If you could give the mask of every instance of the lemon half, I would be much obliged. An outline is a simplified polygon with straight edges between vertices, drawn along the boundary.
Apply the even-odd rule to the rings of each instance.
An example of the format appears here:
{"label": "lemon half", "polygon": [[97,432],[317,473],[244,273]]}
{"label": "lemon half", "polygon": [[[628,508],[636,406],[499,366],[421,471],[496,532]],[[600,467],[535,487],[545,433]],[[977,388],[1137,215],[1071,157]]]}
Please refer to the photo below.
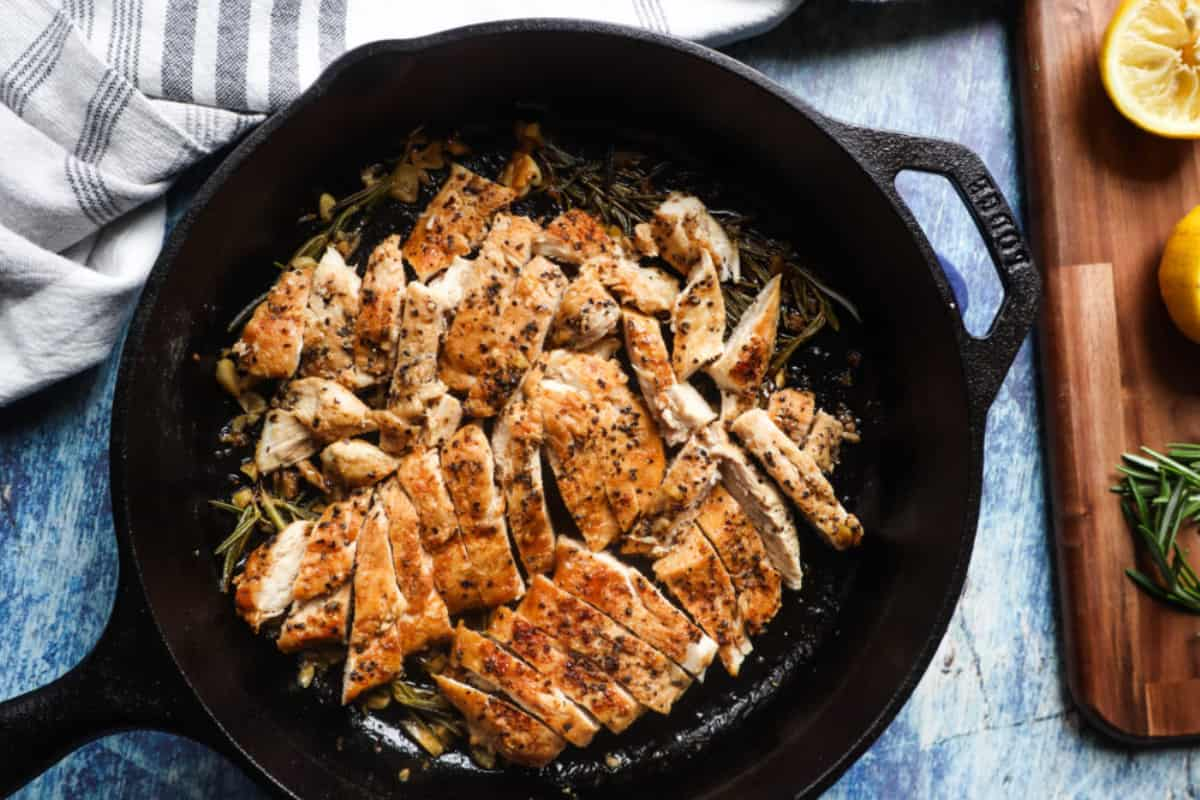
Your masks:
{"label": "lemon half", "polygon": [[1160,264],[1158,276],[1161,295],[1172,319],[1183,334],[1195,342],[1200,342],[1200,206],[1197,206],[1178,223],[1167,242]]}
{"label": "lemon half", "polygon": [[1101,53],[1101,69],[1104,86],[1115,105],[1132,122],[1150,132],[1170,138],[1200,138],[1200,45],[1197,40],[1200,32],[1200,0],[1126,0],[1114,14],[1104,38]]}

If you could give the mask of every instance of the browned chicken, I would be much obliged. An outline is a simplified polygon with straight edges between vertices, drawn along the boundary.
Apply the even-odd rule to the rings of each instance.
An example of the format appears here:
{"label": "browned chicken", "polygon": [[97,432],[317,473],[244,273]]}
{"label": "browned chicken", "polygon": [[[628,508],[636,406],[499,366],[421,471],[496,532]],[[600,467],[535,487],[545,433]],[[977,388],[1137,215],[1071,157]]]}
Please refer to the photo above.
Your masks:
{"label": "browned chicken", "polygon": [[557,586],[598,609],[670,658],[690,674],[701,679],[716,653],[717,644],[695,626],[656,589],[641,573],[604,552],[593,553],[565,537],[558,544],[556,567],[553,580]]}
{"label": "browned chicken", "polygon": [[233,352],[241,369],[250,375],[266,378],[279,379],[291,377],[299,366],[303,346],[307,311],[315,264],[310,258],[302,262],[297,262],[283,272],[264,300],[256,308],[233,347]]}
{"label": "browned chicken", "polygon": [[840,449],[845,430],[843,423],[823,410],[818,410],[813,425],[803,446],[804,451],[810,455],[821,471],[831,475],[840,460]]}
{"label": "browned chicken", "polygon": [[438,358],[440,343],[445,331],[444,307],[434,291],[420,282],[407,285],[402,318],[396,345],[396,356],[388,397],[387,408],[375,411],[373,417],[380,429],[380,447],[388,453],[400,454],[419,441],[427,428],[430,400],[445,397],[445,387],[438,378]]}
{"label": "browned chicken", "polygon": [[291,466],[300,462],[317,452],[322,444],[313,437],[309,429],[291,412],[280,409],[272,409],[266,414],[261,435],[256,445],[255,458],[255,465],[259,473],[264,475],[281,468]]}
{"label": "browned chicken", "polygon": [[463,715],[466,721],[470,743],[474,746],[487,748],[511,763],[531,767],[542,767],[554,760],[566,746],[566,741],[535,718],[511,704],[493,695],[488,694],[446,675],[436,675],[435,680],[442,693]]}
{"label": "browned chicken", "polygon": [[495,342],[483,361],[483,371],[474,376],[475,380],[469,391],[465,410],[472,416],[482,418],[497,415],[520,384],[524,375],[540,358],[547,332],[560,306],[567,280],[558,267],[544,258],[536,257],[523,267],[502,312],[495,330]]}
{"label": "browned chicken", "polygon": [[371,415],[371,409],[351,391],[335,381],[317,377],[310,377],[293,381],[286,385],[280,405],[291,412],[299,422],[305,426],[316,440],[327,443],[373,431],[377,426]]}
{"label": "browned chicken", "polygon": [[583,210],[571,209],[550,222],[534,244],[535,252],[559,262],[575,265],[579,265],[596,256],[613,255],[620,253],[619,243],[604,227],[600,221]]}
{"label": "browned chicken", "polygon": [[755,409],[745,413],[734,422],[731,430],[763,465],[775,481],[789,497],[817,532],[835,549],[841,550],[858,545],[863,535],[862,525],[854,515],[847,512],[810,454],[798,447],[770,418],[766,411]]}
{"label": "browned chicken", "polygon": [[504,515],[505,503],[495,484],[493,458],[487,438],[479,424],[468,424],[454,434],[443,450],[442,469],[446,485],[454,504],[463,539],[483,605],[490,607],[511,601],[523,595],[525,587],[511,552]]}
{"label": "browned chicken", "polygon": [[707,403],[690,384],[678,382],[670,361],[659,323],[651,317],[626,309],[623,314],[625,344],[629,358],[643,395],[668,445],[674,446],[684,442],[693,430],[717,418]]}
{"label": "browned chicken", "polygon": [[509,527],[521,560],[528,574],[547,573],[553,569],[555,536],[546,503],[540,454],[543,440],[543,430],[541,416],[522,393],[510,400],[493,429],[492,442],[498,481],[505,495]]}
{"label": "browned chicken", "polygon": [[476,577],[460,532],[452,500],[443,479],[438,451],[431,448],[419,447],[401,461],[398,477],[405,491],[415,506],[420,523],[421,544],[433,559],[435,584],[451,615],[482,606]]}
{"label": "browned chicken", "polygon": [[447,180],[417,220],[402,250],[404,257],[413,268],[419,281],[424,282],[448,266],[455,257],[469,254],[482,239],[492,215],[512,202],[516,195],[513,191],[473,173],[460,165],[452,164]]}
{"label": "browned chicken", "polygon": [[729,574],[737,594],[738,610],[749,634],[759,634],[779,610],[781,602],[781,577],[772,565],[758,533],[747,515],[724,487],[718,484],[710,493],[697,516],[697,523],[713,546]]}
{"label": "browned chicken", "polygon": [[675,701],[691,684],[689,676],[668,658],[589,605],[558,588],[543,576],[534,576],[529,591],[517,609],[519,615],[551,635],[566,649],[587,656],[610,677],[618,682],[638,701],[659,713],[668,714]]}
{"label": "browned chicken", "polygon": [[706,497],[719,479],[718,461],[713,449],[718,442],[715,425],[696,431],[674,458],[649,509],[622,542],[621,552],[641,554],[654,558],[660,557],[671,551],[681,536],[689,531]]}
{"label": "browned chicken", "polygon": [[447,640],[452,634],[446,605],[436,588],[433,559],[421,544],[420,520],[414,505],[401,486],[398,477],[394,477],[377,487],[376,496],[386,510],[389,525],[388,532],[397,584],[407,604],[398,621],[403,650],[406,654],[418,651],[433,643]]}
{"label": "browned chicken", "polygon": [[654,564],[655,575],[664,583],[698,624],[717,641],[721,660],[729,674],[737,677],[743,658],[752,651],[752,646],[746,634],[732,581],[712,546],[696,526],[692,525],[673,550]]}
{"label": "browned chicken", "polygon": [[347,629],[350,616],[352,583],[348,581],[328,594],[317,596],[305,601],[296,601],[285,620],[276,643],[279,650],[285,653],[292,653],[323,646],[343,644],[347,639]]}
{"label": "browned chicken", "polygon": [[772,393],[769,399],[767,411],[773,422],[799,446],[803,446],[812,427],[816,410],[815,397],[812,392],[795,389],[784,389]]}
{"label": "browned chicken", "polygon": [[651,221],[638,226],[637,238],[648,255],[659,255],[682,274],[688,275],[705,253],[711,258],[722,281],[740,280],[740,260],[737,247],[697,197],[673,192],[657,209]]}
{"label": "browned chicken", "polygon": [[353,582],[353,619],[343,677],[342,704],[349,703],[363,692],[389,682],[403,669],[404,650],[399,621],[408,604],[397,583],[389,537],[389,519],[384,505],[377,497],[366,515],[357,541]]}
{"label": "browned chicken", "polygon": [[672,315],[672,330],[674,334],[672,365],[678,380],[683,381],[721,356],[724,350],[723,341],[726,317],[723,296],[717,272],[708,254],[704,253],[689,275],[688,283],[676,300]]}
{"label": "browned chicken", "polygon": [[293,600],[293,587],[313,524],[307,521],[296,521],[254,550],[247,559],[244,570],[232,580],[235,588],[235,607],[239,615],[257,632],[265,624],[278,619],[286,613]]}
{"label": "browned chicken", "polygon": [[597,463],[606,466],[604,483],[610,507],[623,531],[629,530],[641,514],[648,510],[658,491],[665,469],[665,457],[662,441],[652,420],[642,401],[630,391],[625,373],[618,362],[590,355],[559,350],[549,354],[546,371],[548,376],[584,393],[599,410],[599,423],[588,443]]}
{"label": "browned chicken", "polygon": [[564,293],[550,332],[549,342],[556,347],[586,348],[612,333],[620,322],[621,313],[618,305],[602,284],[593,274],[581,273],[569,286]]}
{"label": "browned chicken", "polygon": [[543,380],[536,395],[536,401],[543,423],[548,456],[562,500],[588,545],[593,550],[603,549],[621,534],[620,524],[609,503],[605,489],[605,479],[610,470],[607,462],[600,457],[601,451],[591,445],[592,438],[599,435],[600,411],[583,393],[558,381]]}
{"label": "browned chicken", "polygon": [[644,709],[627,691],[614,681],[594,662],[586,656],[564,649],[553,637],[504,606],[494,610],[487,632],[490,637],[506,645],[517,655],[535,668],[570,699],[584,708],[613,733],[623,732],[639,717]]}
{"label": "browned chicken", "polygon": [[354,328],[359,309],[360,278],[352,267],[348,266],[335,248],[329,247],[314,271],[304,335],[304,351],[300,366],[300,375],[328,378],[352,387],[358,383],[354,367]]}
{"label": "browned chicken", "polygon": [[399,461],[363,439],[343,439],[327,446],[321,453],[321,463],[325,479],[329,483],[348,488],[355,488],[371,486],[395,472],[399,465]]}
{"label": "browned chicken", "polygon": [[359,385],[365,386],[389,380],[395,356],[395,346],[399,335],[405,291],[405,275],[400,236],[393,234],[376,246],[369,257],[360,292],[359,313],[356,321],[354,351]]}
{"label": "browned chicken", "polygon": [[451,651],[451,666],[464,671],[469,675],[469,682],[483,689],[504,695],[518,706],[538,719],[560,736],[577,747],[588,746],[600,726],[584,711],[573,703],[543,675],[495,641],[467,628],[460,622],[456,630]]}
{"label": "browned chicken", "polygon": [[724,347],[723,354],[706,369],[722,391],[722,418],[731,422],[742,412],[755,406],[757,393],[766,375],[775,348],[781,299],[781,276],[777,275],[768,281],[753,302],[744,312]]}
{"label": "browned chicken", "polygon": [[593,275],[624,304],[632,306],[642,312],[651,315],[669,314],[673,309],[680,290],[676,279],[659,269],[640,266],[635,262],[619,256],[597,256],[584,263],[580,270],[581,275],[588,274]]}

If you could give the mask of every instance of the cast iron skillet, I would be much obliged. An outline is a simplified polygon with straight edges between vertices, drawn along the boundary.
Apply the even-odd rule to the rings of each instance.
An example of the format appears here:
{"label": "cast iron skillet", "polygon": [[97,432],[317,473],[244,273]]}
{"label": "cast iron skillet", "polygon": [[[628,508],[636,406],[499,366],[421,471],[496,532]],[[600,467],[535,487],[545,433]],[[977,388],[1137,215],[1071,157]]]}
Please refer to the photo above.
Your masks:
{"label": "cast iron skillet", "polygon": [[[410,798],[563,796],[564,787],[588,797],[616,789],[639,797],[775,797],[813,794],[831,783],[893,718],[932,658],[961,590],[978,518],[985,415],[1036,312],[1040,280],[1010,210],[978,157],[956,144],[855,128],[824,118],[748,68],[709,49],[640,31],[580,22],[527,21],[472,27],[418,40],[375,43],[342,56],[304,96],[250,135],[209,179],[172,235],[149,280],[124,350],[113,415],[111,450],[113,508],[119,544],[120,582],[111,621],[91,656],[53,684],[0,705],[0,791],[13,791],[81,742],[117,728],[150,727],[176,731],[210,744],[283,793],[309,798],[397,795]],[[551,105],[561,113],[603,117],[683,136],[716,159],[734,160],[745,178],[833,254],[831,278],[861,305],[880,419],[864,468],[858,509],[870,533],[862,553],[816,576],[755,645],[761,656],[736,683],[713,673],[669,719],[641,721],[628,735],[567,756],[546,775],[512,769],[488,775],[454,758],[423,770],[385,725],[372,735],[359,715],[288,691],[281,657],[249,634],[218,591],[203,501],[215,493],[211,433],[223,414],[210,378],[190,358],[220,345],[230,315],[269,280],[271,259],[294,234],[295,213],[332,167],[331,154],[350,153],[356,166],[372,148],[422,122],[453,124],[526,98]],[[1007,295],[986,337],[967,334],[934,253],[893,186],[902,168],[941,174],[952,180],[983,236]],[[615,749],[624,757],[614,769],[602,757]],[[814,623],[822,608],[837,608],[836,616]],[[395,777],[403,766],[414,767],[406,784]]]}

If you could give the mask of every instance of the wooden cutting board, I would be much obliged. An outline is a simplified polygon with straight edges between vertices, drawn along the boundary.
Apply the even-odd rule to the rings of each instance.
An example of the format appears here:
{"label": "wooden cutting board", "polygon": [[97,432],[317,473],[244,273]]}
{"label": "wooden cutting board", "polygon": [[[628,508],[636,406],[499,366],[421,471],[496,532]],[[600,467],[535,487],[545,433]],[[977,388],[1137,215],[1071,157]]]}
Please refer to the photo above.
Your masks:
{"label": "wooden cutting board", "polygon": [[[1167,141],[1140,131],[1117,113],[1102,88],[1097,55],[1106,25],[1120,0],[1027,0],[1023,16],[1024,52],[1018,54],[1021,74],[1031,230],[1046,283],[1040,339],[1060,600],[1070,688],[1085,717],[1113,736],[1136,744],[1200,734],[1200,618],[1168,609],[1138,590],[1122,573],[1139,558],[1110,488],[1121,452],[1146,444],[1158,448],[1170,441],[1200,441],[1200,346],[1187,341],[1171,327],[1158,295],[1156,272],[1163,245],[1178,219],[1200,202],[1200,155],[1196,144]],[[1200,562],[1200,538],[1189,532],[1185,542]]]}

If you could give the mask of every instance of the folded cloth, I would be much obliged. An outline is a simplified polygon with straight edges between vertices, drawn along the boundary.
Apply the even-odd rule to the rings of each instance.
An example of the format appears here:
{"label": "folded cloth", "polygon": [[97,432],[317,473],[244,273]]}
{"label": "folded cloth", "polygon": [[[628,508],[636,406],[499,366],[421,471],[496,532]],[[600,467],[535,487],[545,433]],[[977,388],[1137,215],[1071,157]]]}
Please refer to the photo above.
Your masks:
{"label": "folded cloth", "polygon": [[115,343],[160,248],[164,230],[163,195],[181,170],[239,137],[270,112],[289,103],[342,51],[372,40],[418,36],[466,24],[517,17],[569,16],[631,25],[719,45],[764,31],[785,18],[802,0],[633,0],[605,3],[576,0],[441,0],[437,3],[400,5],[388,0],[60,0],[8,0],[0,36],[0,284],[0,406],[102,361]]}

